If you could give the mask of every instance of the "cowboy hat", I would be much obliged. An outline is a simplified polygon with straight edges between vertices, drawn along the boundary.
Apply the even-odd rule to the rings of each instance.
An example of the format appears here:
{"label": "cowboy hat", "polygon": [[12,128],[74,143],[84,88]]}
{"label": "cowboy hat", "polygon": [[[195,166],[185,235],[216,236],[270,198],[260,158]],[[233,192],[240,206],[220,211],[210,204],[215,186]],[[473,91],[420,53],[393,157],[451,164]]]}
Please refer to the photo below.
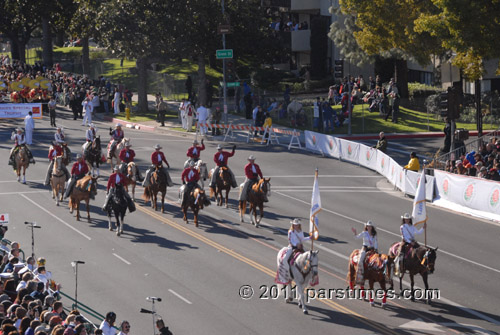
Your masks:
{"label": "cowboy hat", "polygon": [[195,138],[195,140],[193,140],[193,144],[198,144],[198,142]]}
{"label": "cowboy hat", "polygon": [[118,123],[114,126],[117,127],[121,127],[121,125],[122,124]]}
{"label": "cowboy hat", "polygon": [[115,165],[113,169],[114,171],[118,171],[119,169],[119,165]]}
{"label": "cowboy hat", "polygon": [[222,148],[223,147],[219,144],[218,143],[217,150],[221,150]]}
{"label": "cowboy hat", "polygon": [[291,221],[289,222],[293,225],[301,225],[301,220],[297,218],[296,218]]}
{"label": "cowboy hat", "polygon": [[125,147],[130,147],[133,145],[129,142],[126,142],[125,145]]}
{"label": "cowboy hat", "polygon": [[374,225],[371,220],[368,220],[365,224],[365,226],[369,226],[374,227]]}
{"label": "cowboy hat", "polygon": [[196,164],[192,159],[189,163],[190,168],[191,167],[194,167]]}
{"label": "cowboy hat", "polygon": [[24,131],[20,128],[16,128],[16,131],[22,131],[20,132]]}
{"label": "cowboy hat", "polygon": [[252,160],[252,161],[256,159],[255,156],[251,155],[250,155],[247,160]]}
{"label": "cowboy hat", "polygon": [[406,213],[402,216],[400,217],[403,219],[411,219],[411,215],[408,213]]}
{"label": "cowboy hat", "polygon": [[157,143],[154,147],[155,150],[158,150],[163,148],[158,144]]}
{"label": "cowboy hat", "polygon": [[82,156],[81,154],[77,154],[76,157],[77,160],[83,157]]}
{"label": "cowboy hat", "polygon": [[95,127],[94,123],[90,123],[89,127],[91,128],[95,128]]}

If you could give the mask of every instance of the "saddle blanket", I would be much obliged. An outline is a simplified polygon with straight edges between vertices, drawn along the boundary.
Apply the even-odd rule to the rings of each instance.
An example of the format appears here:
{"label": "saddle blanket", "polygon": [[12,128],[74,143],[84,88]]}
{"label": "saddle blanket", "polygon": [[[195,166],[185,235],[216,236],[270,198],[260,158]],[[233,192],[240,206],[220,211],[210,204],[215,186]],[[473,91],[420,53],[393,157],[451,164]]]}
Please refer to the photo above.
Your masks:
{"label": "saddle blanket", "polygon": [[[275,283],[285,285],[287,285],[291,283],[293,279],[290,272],[290,266],[288,262],[284,262],[283,260],[286,254],[288,247],[283,247],[278,254],[278,267],[277,272],[275,278]],[[314,286],[319,284],[319,276],[315,276],[310,280],[309,286]],[[295,264],[295,260],[301,253],[296,253],[291,261],[291,265]]]}
{"label": "saddle blanket", "polygon": [[[382,270],[382,267],[383,269],[385,263],[381,257],[378,257],[378,254],[371,254],[367,256],[369,257],[365,257],[365,263],[369,269],[370,268],[377,270]],[[359,253],[353,256],[353,264],[357,266],[359,259]]]}
{"label": "saddle blanket", "polygon": [[[393,255],[397,255],[397,254],[400,244],[403,242],[399,242],[395,244],[391,247],[391,250],[390,250]],[[413,247],[407,247],[405,258],[409,258],[411,254],[412,250],[413,252]]]}

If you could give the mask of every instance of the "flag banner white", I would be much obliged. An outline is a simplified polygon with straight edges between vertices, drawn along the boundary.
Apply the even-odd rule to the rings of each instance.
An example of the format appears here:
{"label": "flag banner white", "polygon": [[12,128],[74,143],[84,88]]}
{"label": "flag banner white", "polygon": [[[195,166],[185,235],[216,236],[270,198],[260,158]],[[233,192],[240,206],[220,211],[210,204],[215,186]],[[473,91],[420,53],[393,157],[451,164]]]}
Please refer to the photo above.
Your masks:
{"label": "flag banner white", "polygon": [[377,154],[377,166],[376,164],[377,169],[376,169],[378,173],[386,177],[389,172],[390,159],[391,159],[388,155],[380,151]]}
{"label": "flag banner white", "polygon": [[462,206],[472,209],[495,214],[500,214],[500,183],[493,181],[472,177],[459,175],[437,170],[435,170],[437,196],[441,199],[447,200]]}
{"label": "flag banner white", "polygon": [[[415,196],[417,192],[418,181],[422,174],[412,171],[406,170],[406,174],[404,192],[410,195]],[[435,177],[426,174],[425,194],[425,198],[430,201],[434,200],[434,191]]]}
{"label": "flag banner white", "polygon": [[357,164],[359,163],[359,159],[360,143],[358,143],[342,139],[337,139],[340,143],[340,158],[343,160],[349,161]]}
{"label": "flag banner white", "polygon": [[310,131],[305,131],[306,148],[311,151],[318,152],[330,157],[339,158],[340,155],[338,138],[331,136]]}
{"label": "flag banner white", "polygon": [[319,231],[317,214],[321,211],[321,201],[319,188],[318,173],[316,172],[313,186],[311,203],[310,218],[310,225],[309,232],[311,236],[315,239],[317,239],[319,235]]}
{"label": "flag banner white", "polygon": [[379,150],[370,147],[363,144],[360,144],[359,149],[359,164],[372,170],[377,170],[377,156],[379,152]]}
{"label": "flag banner white", "polygon": [[0,104],[0,118],[23,118],[28,115],[30,111],[33,113],[32,118],[42,118],[42,103],[21,103],[17,104],[13,103],[7,103],[5,104]]}
{"label": "flag banner white", "polygon": [[425,195],[425,188],[426,182],[425,173],[423,169],[417,181],[417,185],[418,184],[416,193],[413,204],[412,216],[413,218],[413,224],[417,225],[423,223],[427,222],[426,204]]}
{"label": "flag banner white", "polygon": [[392,184],[396,186],[403,191],[405,189],[404,188],[400,186],[404,184],[404,170],[394,159],[390,158],[389,159],[389,168],[385,176],[391,183]]}

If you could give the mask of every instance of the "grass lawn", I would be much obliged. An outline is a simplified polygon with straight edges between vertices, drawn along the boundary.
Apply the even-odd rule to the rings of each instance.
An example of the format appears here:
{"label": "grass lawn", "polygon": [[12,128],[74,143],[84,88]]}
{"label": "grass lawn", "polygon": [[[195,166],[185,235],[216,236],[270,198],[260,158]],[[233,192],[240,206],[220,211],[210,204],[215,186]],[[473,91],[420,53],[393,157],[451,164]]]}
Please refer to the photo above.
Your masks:
{"label": "grass lawn", "polygon": [[[137,122],[152,121],[156,120],[156,111],[154,110],[150,110],[146,113],[135,114],[137,113],[132,112],[130,116],[130,120],[126,120],[132,122]],[[173,111],[168,111],[165,115],[165,121],[167,121],[171,119],[177,120],[178,117],[177,112]],[[121,113],[117,115],[117,118],[124,119],[125,121],[125,113]]]}

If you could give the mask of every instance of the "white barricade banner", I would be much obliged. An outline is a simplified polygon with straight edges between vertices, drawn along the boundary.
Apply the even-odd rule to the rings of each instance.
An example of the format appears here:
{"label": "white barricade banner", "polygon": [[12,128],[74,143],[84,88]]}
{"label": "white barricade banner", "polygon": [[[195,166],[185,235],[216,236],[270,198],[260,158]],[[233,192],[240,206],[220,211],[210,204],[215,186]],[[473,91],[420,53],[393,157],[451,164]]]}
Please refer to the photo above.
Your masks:
{"label": "white barricade banner", "polygon": [[378,150],[374,148],[372,148],[362,144],[360,144],[359,151],[359,164],[372,170],[377,170],[377,160]]}
{"label": "white barricade banner", "polygon": [[13,103],[7,103],[5,104],[0,104],[0,118],[23,118],[28,115],[30,111],[33,113],[32,118],[42,118],[42,103],[21,103],[17,104]]}
{"label": "white barricade banner", "polygon": [[342,139],[337,139],[340,143],[340,159],[345,160],[356,163],[359,163],[359,157],[360,145],[361,144],[350,141]]}
{"label": "white barricade banner", "polygon": [[339,158],[340,152],[339,146],[339,142],[338,138],[331,136],[318,133],[310,131],[305,131],[306,148],[313,151],[322,153],[325,155],[336,158]]}
{"label": "white barricade banner", "polygon": [[378,173],[382,175],[387,177],[388,173],[389,173],[390,157],[386,154],[380,151],[377,154],[377,162],[376,169]]}
{"label": "white barricade banner", "polygon": [[453,174],[442,171],[435,170],[435,176],[438,196],[442,199],[473,209],[485,212],[500,214],[500,182],[492,181],[471,177]]}
{"label": "white barricade banner", "polygon": [[[421,173],[416,172],[407,170],[406,173],[405,183],[405,187],[404,192],[410,195],[415,196],[418,185],[420,183]],[[433,199],[435,179],[433,176],[426,175],[426,183],[425,196],[426,200],[432,201]]]}

